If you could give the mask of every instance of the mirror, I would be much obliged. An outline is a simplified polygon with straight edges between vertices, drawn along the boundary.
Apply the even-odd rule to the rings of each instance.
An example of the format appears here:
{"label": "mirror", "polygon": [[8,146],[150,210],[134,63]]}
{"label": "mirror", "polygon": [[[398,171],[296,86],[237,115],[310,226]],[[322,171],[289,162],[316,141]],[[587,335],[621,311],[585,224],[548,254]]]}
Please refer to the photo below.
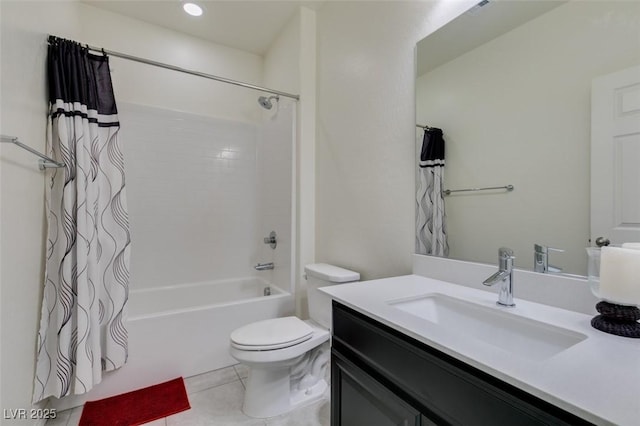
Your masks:
{"label": "mirror", "polygon": [[[485,1],[422,40],[417,45],[416,123],[442,129],[446,146],[446,163],[443,180],[444,188],[452,190],[513,185],[513,191],[499,190],[456,192],[444,196],[450,258],[497,265],[497,248],[504,246],[512,248],[516,256],[516,267],[534,270],[534,244],[561,249],[565,252],[550,252],[548,262],[568,274],[586,275],[587,259],[585,247],[590,246],[590,194],[591,83],[593,79],[640,63],[640,3],[614,0],[594,1]],[[421,152],[423,130],[417,127],[416,149]]]}

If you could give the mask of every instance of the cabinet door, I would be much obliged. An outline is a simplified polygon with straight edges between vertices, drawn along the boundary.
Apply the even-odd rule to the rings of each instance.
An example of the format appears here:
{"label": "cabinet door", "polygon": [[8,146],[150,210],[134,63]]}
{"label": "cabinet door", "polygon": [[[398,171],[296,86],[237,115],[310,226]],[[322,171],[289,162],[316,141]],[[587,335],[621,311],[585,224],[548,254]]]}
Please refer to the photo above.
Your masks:
{"label": "cabinet door", "polygon": [[331,422],[332,426],[422,426],[420,412],[412,407],[355,365],[347,360],[336,351],[332,351],[332,403]]}

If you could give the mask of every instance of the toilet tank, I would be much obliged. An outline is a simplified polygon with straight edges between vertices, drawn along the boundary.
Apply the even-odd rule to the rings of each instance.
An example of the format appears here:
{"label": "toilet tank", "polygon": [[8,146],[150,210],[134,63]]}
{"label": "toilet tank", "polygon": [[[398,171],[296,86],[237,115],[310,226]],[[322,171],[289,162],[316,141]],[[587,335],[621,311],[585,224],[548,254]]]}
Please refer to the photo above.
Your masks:
{"label": "toilet tank", "polygon": [[306,265],[305,270],[307,281],[308,305],[310,318],[323,327],[329,329],[331,324],[331,298],[317,289],[321,287],[359,281],[360,277],[359,273],[332,265],[321,263],[316,264]]}

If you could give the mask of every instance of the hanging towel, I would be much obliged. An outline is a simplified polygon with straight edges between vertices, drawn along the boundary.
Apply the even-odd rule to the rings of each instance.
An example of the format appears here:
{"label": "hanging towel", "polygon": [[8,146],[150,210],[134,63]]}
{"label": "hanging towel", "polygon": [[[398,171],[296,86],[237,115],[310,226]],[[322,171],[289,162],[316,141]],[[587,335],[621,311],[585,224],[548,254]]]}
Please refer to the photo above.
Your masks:
{"label": "hanging towel", "polygon": [[445,144],[442,130],[437,128],[426,128],[424,134],[419,165],[421,168],[437,166],[441,166],[444,167],[445,163]]}
{"label": "hanging towel", "polygon": [[419,177],[416,196],[416,253],[440,256],[448,256],[449,249],[446,234],[445,211],[442,184],[445,160],[445,143],[442,130],[437,128],[425,128],[419,163]]}

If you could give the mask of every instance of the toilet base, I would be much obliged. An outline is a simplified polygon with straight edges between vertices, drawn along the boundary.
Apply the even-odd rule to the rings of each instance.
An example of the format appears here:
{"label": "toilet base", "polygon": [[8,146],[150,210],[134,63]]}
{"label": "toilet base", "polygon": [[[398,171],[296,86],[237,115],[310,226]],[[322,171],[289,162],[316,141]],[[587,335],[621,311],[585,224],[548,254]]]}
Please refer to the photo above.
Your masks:
{"label": "toilet base", "polygon": [[267,368],[263,365],[249,365],[249,373],[242,410],[247,416],[257,418],[265,418],[277,416],[288,412],[298,407],[322,398],[329,386],[324,378],[329,359],[328,342],[289,362],[285,363],[272,364]]}
{"label": "toilet base", "polygon": [[[258,387],[251,387],[248,383],[242,409],[243,413],[250,417],[257,418],[265,418],[277,416],[289,412],[298,407],[312,402],[321,399],[328,388],[327,382],[323,379],[319,380],[316,384],[307,389],[290,392],[288,381],[288,376],[285,376],[286,380],[278,379],[271,381],[271,384],[265,392]],[[254,391],[250,393],[250,389]]]}
{"label": "toilet base", "polygon": [[314,385],[309,388],[295,392],[292,395],[290,399],[291,401],[291,409],[301,406],[322,398],[328,388],[327,382],[323,378]]}

